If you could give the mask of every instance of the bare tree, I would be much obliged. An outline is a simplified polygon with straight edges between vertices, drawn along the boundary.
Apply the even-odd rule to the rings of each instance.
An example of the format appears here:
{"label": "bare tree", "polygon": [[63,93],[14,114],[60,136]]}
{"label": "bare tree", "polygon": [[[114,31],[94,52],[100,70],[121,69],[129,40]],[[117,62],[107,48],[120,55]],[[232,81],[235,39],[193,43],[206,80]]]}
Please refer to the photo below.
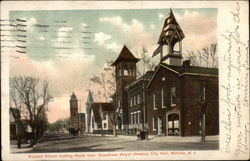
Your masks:
{"label": "bare tree", "polygon": [[197,50],[196,54],[195,51],[187,50],[186,53],[184,53],[185,56],[190,59],[192,65],[196,66],[200,66],[213,67],[213,68],[217,67],[217,53],[216,48],[217,50],[217,45],[218,44],[214,43],[208,46],[204,46],[201,50]]}
{"label": "bare tree", "polygon": [[16,76],[10,79],[10,101],[15,107],[20,109],[20,110],[24,115],[28,113],[27,117],[32,130],[32,132],[33,138],[37,138],[41,129],[39,129],[39,126],[41,126],[41,122],[43,123],[46,113],[49,102],[54,98],[50,95],[49,90],[49,85],[47,81],[44,81],[40,87],[39,84],[39,79],[37,78],[21,76],[18,77]]}
{"label": "bare tree", "polygon": [[212,67],[217,67],[217,62],[216,64],[217,60],[216,62],[217,58],[216,52],[217,46],[217,45],[218,44],[214,43],[210,45],[210,54],[212,61]]}
{"label": "bare tree", "polygon": [[[91,78],[90,81],[98,85],[99,85],[100,88],[97,90],[96,95],[97,96],[102,96],[107,103],[111,98],[115,99],[115,71],[113,66],[110,65],[114,62],[112,60],[107,62],[107,66],[106,66],[103,68],[103,72],[98,76],[96,75]],[[115,105],[113,111],[112,111],[108,113],[113,129],[113,135],[116,136],[117,136],[116,127],[118,119],[118,114],[119,116],[120,109],[117,109]]]}
{"label": "bare tree", "polygon": [[143,46],[140,52],[135,52],[137,53],[137,57],[141,58],[140,59],[141,64],[142,68],[142,71],[137,70],[137,72],[138,76],[142,76],[143,75],[148,71],[150,70],[150,71],[154,70],[155,64],[156,63],[152,62],[152,58],[151,57],[148,53],[148,51],[146,47],[144,46]]}

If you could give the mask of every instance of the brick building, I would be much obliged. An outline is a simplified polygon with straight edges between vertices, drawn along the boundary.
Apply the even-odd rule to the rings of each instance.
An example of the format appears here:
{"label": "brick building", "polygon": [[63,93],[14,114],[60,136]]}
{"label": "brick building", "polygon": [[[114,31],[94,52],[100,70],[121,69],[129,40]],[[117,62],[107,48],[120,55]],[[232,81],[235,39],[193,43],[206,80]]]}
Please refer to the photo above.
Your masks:
{"label": "brick building", "polygon": [[149,134],[164,135],[173,135],[188,136],[199,135],[203,133],[207,135],[215,135],[219,134],[219,114],[218,91],[218,68],[210,68],[191,66],[189,60],[182,61],[182,41],[185,36],[182,30],[176,20],[171,9],[169,14],[165,20],[158,42],[159,47],[154,51],[153,56],[160,54],[160,62],[155,68],[153,72],[149,71],[145,79],[140,78],[136,80],[136,64],[139,60],[124,46],[120,54],[113,64],[115,66],[116,82],[115,106],[122,109],[121,117],[122,127],[128,133],[133,133],[133,128],[148,129]]}
{"label": "brick building", "polygon": [[206,68],[190,66],[173,66],[161,63],[157,68],[153,77],[148,85],[146,95],[147,93],[148,119],[149,133],[161,135],[177,135],[186,136],[199,135],[201,131],[201,127],[205,114],[205,130],[207,135],[213,135],[218,134],[219,128],[218,105],[219,107],[218,98],[218,70],[213,68]]}
{"label": "brick building", "polygon": [[120,128],[128,133],[129,120],[128,109],[128,94],[125,90],[126,86],[131,84],[132,83],[136,80],[136,64],[139,60],[130,52],[128,48],[124,45],[118,57],[111,66],[115,66],[116,84],[116,90],[114,102],[116,107],[118,107],[115,109],[120,109],[119,111],[121,112],[121,116],[119,120],[118,128]]}
{"label": "brick building", "polygon": [[147,128],[147,116],[148,116],[145,102],[146,102],[145,98],[146,94],[146,88],[148,83],[154,72],[153,71],[149,71],[132,83],[130,85],[126,86],[126,91],[128,94],[128,104],[129,124],[129,133],[131,134],[136,132],[136,129],[142,129]]}
{"label": "brick building", "polygon": [[185,37],[183,32],[177,22],[171,9],[170,12],[165,21],[158,42],[159,46],[153,55],[154,56],[160,53],[160,63],[157,67],[153,76],[149,82],[146,93],[147,95],[148,119],[149,133],[161,135],[178,135],[185,136],[198,135],[205,131],[205,135],[214,135],[219,133],[219,118],[218,114],[219,110],[218,95],[218,69],[214,68],[210,68],[190,66],[190,60],[185,60],[182,65],[182,41]]}
{"label": "brick building", "polygon": [[70,98],[70,129],[78,130],[78,101],[76,96],[74,92],[73,93]]}

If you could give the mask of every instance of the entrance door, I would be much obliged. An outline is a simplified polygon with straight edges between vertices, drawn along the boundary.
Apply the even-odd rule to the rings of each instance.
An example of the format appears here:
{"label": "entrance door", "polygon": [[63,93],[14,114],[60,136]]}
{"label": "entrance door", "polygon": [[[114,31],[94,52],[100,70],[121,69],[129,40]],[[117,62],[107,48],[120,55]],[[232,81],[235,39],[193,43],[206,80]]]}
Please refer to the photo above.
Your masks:
{"label": "entrance door", "polygon": [[169,115],[168,116],[168,130],[167,128],[168,135],[180,135],[179,124],[179,115],[177,114],[171,114]]}
{"label": "entrance door", "polygon": [[163,118],[159,117],[158,120],[158,135],[162,135],[163,131]]}
{"label": "entrance door", "polygon": [[120,131],[122,127],[121,124],[122,126],[121,116],[118,116],[118,122],[117,120],[118,124],[118,128]]}

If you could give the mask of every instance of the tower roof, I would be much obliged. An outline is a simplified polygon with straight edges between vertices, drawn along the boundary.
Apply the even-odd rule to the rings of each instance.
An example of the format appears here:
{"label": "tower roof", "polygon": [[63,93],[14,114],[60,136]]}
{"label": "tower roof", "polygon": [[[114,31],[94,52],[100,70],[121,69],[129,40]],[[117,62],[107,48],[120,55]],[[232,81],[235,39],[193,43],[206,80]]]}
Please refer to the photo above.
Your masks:
{"label": "tower roof", "polygon": [[77,100],[77,98],[74,92],[73,92],[71,96],[71,99],[69,100]]}
{"label": "tower roof", "polygon": [[126,46],[127,45],[124,45],[117,59],[113,62],[112,66],[116,66],[119,62],[123,60],[127,60],[137,62],[140,60],[134,56]]}
{"label": "tower roof", "polygon": [[94,102],[91,91],[89,89],[88,93],[87,102],[85,103],[89,103]]}
{"label": "tower roof", "polygon": [[177,42],[183,40],[185,36],[176,19],[173,13],[172,9],[170,9],[170,12],[165,20],[163,28],[158,41],[158,44],[162,45],[163,44],[167,44],[167,46],[169,41],[170,43],[170,40],[173,45]]}

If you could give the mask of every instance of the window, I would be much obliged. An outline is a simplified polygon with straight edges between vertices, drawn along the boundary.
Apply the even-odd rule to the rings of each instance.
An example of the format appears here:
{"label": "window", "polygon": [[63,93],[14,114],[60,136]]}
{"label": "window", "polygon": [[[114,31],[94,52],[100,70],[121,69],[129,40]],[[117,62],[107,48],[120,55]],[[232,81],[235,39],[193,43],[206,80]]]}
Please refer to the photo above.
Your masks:
{"label": "window", "polygon": [[173,128],[173,124],[172,121],[168,121],[168,128]]}
{"label": "window", "polygon": [[162,102],[162,108],[163,108],[167,107],[165,105],[165,100],[164,89],[161,90]]}
{"label": "window", "polygon": [[132,98],[131,96],[130,101],[131,106],[133,106],[133,96]]}
{"label": "window", "polygon": [[137,104],[136,97],[135,95],[134,97],[134,105],[136,105]]}
{"label": "window", "polygon": [[171,90],[171,106],[175,106],[176,104],[176,87],[172,87]]}
{"label": "window", "polygon": [[174,128],[179,128],[179,120],[174,120]]}
{"label": "window", "polygon": [[205,86],[204,86],[200,87],[199,101],[201,102],[205,102]]}
{"label": "window", "polygon": [[132,124],[134,124],[134,114],[132,112],[131,116],[132,114]]}
{"label": "window", "polygon": [[103,113],[103,120],[106,120],[106,113]]}
{"label": "window", "polygon": [[127,65],[124,65],[124,70],[123,68],[124,76],[128,76],[129,74]]}
{"label": "window", "polygon": [[105,122],[104,124],[104,128],[107,128],[107,124]]}
{"label": "window", "polygon": [[157,123],[158,120],[155,116],[153,119],[153,130],[156,130],[158,126],[158,121]]}
{"label": "window", "polygon": [[119,69],[119,74],[118,75],[122,76],[122,71],[123,70]]}
{"label": "window", "polygon": [[153,94],[153,108],[156,109],[156,101],[155,94]]}
{"label": "window", "polygon": [[137,104],[140,104],[141,102],[140,103],[141,99],[140,95],[138,95],[137,98]]}

